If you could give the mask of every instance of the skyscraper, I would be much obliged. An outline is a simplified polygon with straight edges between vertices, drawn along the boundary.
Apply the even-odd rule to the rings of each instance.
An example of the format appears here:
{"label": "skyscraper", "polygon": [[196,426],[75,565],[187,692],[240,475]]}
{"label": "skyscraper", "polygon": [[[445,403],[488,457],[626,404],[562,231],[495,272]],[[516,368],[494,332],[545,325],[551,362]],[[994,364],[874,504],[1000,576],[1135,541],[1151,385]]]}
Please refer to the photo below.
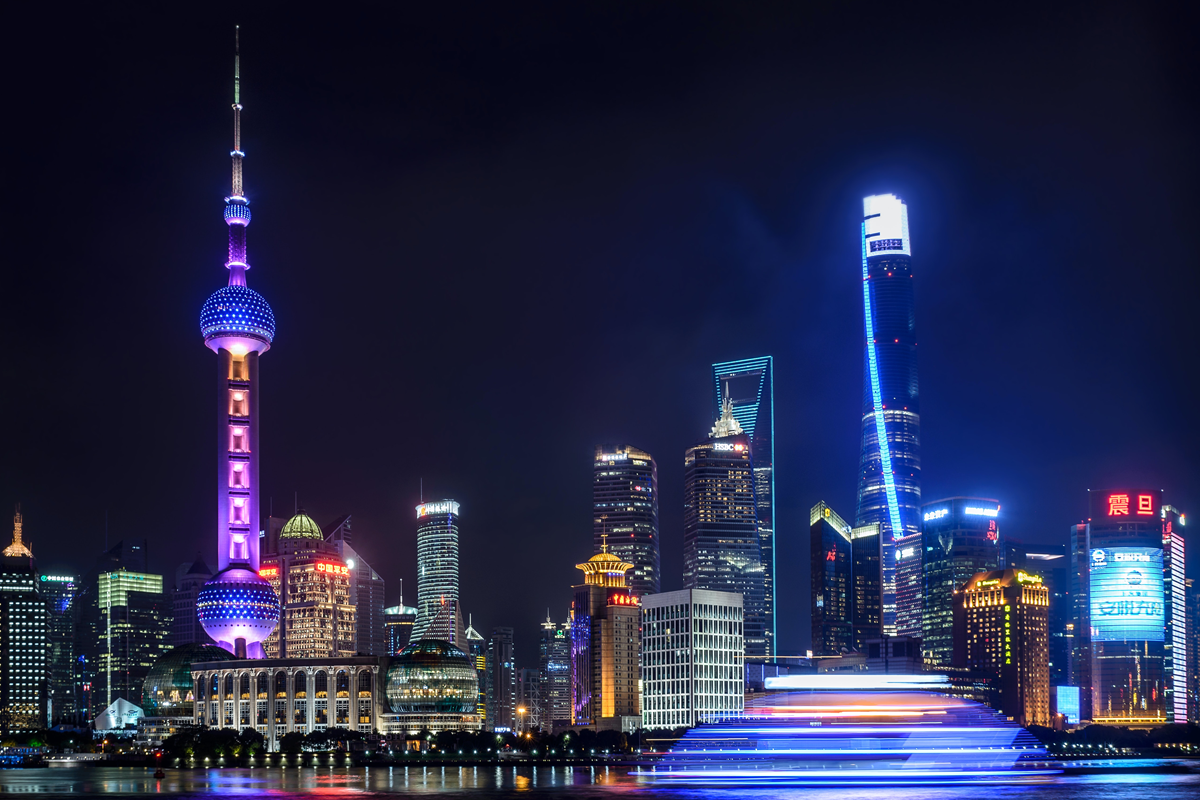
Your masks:
{"label": "skyscraper", "polygon": [[541,624],[541,635],[539,643],[539,667],[541,683],[542,715],[541,723],[544,730],[551,731],[557,726],[562,727],[571,725],[571,683],[570,679],[571,657],[570,623],[554,623],[547,612],[547,620]]}
{"label": "skyscraper", "polygon": [[746,656],[768,657],[766,633],[764,575],[758,526],[751,442],[734,416],[732,402],[727,399],[720,417],[710,432],[710,437],[685,451],[684,522],[684,588],[742,593],[744,605],[744,634]]}
{"label": "skyscraper", "polygon": [[422,503],[415,508],[418,521],[417,542],[417,571],[418,577],[417,600],[418,617],[412,633],[413,642],[425,636],[431,625],[440,620],[434,637],[452,643],[461,648],[465,647],[459,595],[459,503],[448,499],[443,501]]}
{"label": "skyscraper", "polygon": [[884,593],[883,612],[885,633],[896,632],[894,540],[920,532],[920,427],[913,280],[907,206],[892,194],[863,198],[864,217],[861,229],[862,282],[865,328],[864,388],[857,525],[879,522],[882,536]]}
{"label": "skyscraper", "polygon": [[775,580],[775,523],[773,502],[775,497],[775,478],[773,467],[774,420],[773,415],[773,356],[764,356],[713,364],[714,392],[713,415],[719,418],[726,398],[732,402],[734,417],[751,441],[757,520],[764,577],[764,614],[768,656],[776,653]]}
{"label": "skyscraper", "polygon": [[1188,652],[1188,637],[1187,590],[1185,572],[1185,539],[1183,531],[1185,516],[1172,506],[1162,506],[1165,619],[1166,630],[1164,653],[1167,682],[1167,720],[1176,723],[1186,723],[1188,719],[1187,702],[1187,679],[1190,660],[1196,656]]}
{"label": "skyscraper", "polygon": [[492,724],[492,730],[499,732],[515,732],[518,726],[517,703],[518,696],[517,671],[515,663],[513,629],[509,627],[495,627],[488,645],[488,656],[487,661],[489,672],[488,718]]}
{"label": "skyscraper", "polygon": [[218,571],[200,591],[197,606],[201,624],[214,641],[239,657],[264,658],[262,644],[278,622],[278,599],[266,581],[259,577],[260,508],[259,391],[258,369],[260,356],[270,348],[276,331],[273,313],[263,297],[246,285],[247,259],[246,230],[252,216],[243,192],[240,129],[240,56],[235,47],[234,114],[234,146],[232,152],[232,190],[223,212],[229,231],[228,284],[212,294],[201,309],[200,322],[205,345],[218,355],[217,432],[217,521]]}
{"label": "skyscraper", "polygon": [[607,552],[604,546],[602,551],[576,567],[584,572],[584,583],[575,586],[571,614],[571,702],[572,724],[597,728],[623,730],[639,721],[641,711],[638,687],[640,642],[640,599],[626,587],[625,575],[632,565]]}
{"label": "skyscraper", "polygon": [[491,730],[493,726],[491,721],[488,717],[488,698],[490,694],[489,684],[490,672],[488,668],[488,641],[474,629],[469,621],[464,633],[465,649],[476,671],[477,679],[477,693],[475,711],[483,724],[483,730]]}
{"label": "skyscraper", "polygon": [[89,619],[82,629],[90,634],[83,650],[91,669],[88,679],[93,685],[90,714],[93,718],[119,698],[135,704],[140,703],[143,681],[158,658],[170,648],[172,621],[170,601],[164,592],[163,575],[118,569],[97,576],[95,594],[89,594],[89,608],[84,612]]}
{"label": "skyscraper", "polygon": [[1070,599],[1068,593],[1068,562],[1065,545],[1048,545],[1028,546],[1014,540],[1004,540],[1001,547],[1001,569],[1018,569],[1041,577],[1048,594],[1049,670],[1051,686],[1070,685],[1069,674],[1069,649],[1070,641],[1068,625],[1070,618]]}
{"label": "skyscraper", "polygon": [[861,651],[866,641],[879,638],[882,632],[881,617],[881,570],[879,529],[876,523],[854,529],[822,500],[810,510],[810,554],[812,589],[811,608],[812,651],[817,655],[837,655],[844,651]]}
{"label": "skyscraper", "polygon": [[355,607],[356,653],[370,655],[389,655],[385,615],[385,581],[352,545],[351,515],[347,513],[325,528],[326,542],[334,547],[340,558],[350,571],[350,604]]}
{"label": "skyscraper", "polygon": [[999,562],[999,536],[998,519],[1000,508],[998,501],[978,498],[954,497],[927,504],[922,507],[923,527],[922,537],[924,582],[923,619],[923,648],[925,655],[938,665],[949,665],[953,657],[953,595],[976,574],[997,569]]}
{"label": "skyscraper", "polygon": [[47,651],[48,704],[47,717],[51,726],[63,722],[74,720],[77,709],[74,683],[75,671],[75,633],[73,605],[78,594],[79,586],[76,576],[59,574],[41,574],[39,581],[39,591],[45,601],[48,614]]}
{"label": "skyscraper", "polygon": [[635,565],[628,576],[629,588],[640,594],[658,592],[660,585],[660,559],[658,521],[658,492],[657,467],[651,455],[631,445],[598,445],[595,449],[593,484],[594,550],[599,553],[605,540],[612,554]]}
{"label": "skyscraper", "polygon": [[48,617],[45,600],[40,594],[36,565],[31,551],[22,538],[22,517],[19,506],[14,518],[13,539],[0,556],[0,733],[7,735],[16,730],[34,730],[47,727],[47,651]]}

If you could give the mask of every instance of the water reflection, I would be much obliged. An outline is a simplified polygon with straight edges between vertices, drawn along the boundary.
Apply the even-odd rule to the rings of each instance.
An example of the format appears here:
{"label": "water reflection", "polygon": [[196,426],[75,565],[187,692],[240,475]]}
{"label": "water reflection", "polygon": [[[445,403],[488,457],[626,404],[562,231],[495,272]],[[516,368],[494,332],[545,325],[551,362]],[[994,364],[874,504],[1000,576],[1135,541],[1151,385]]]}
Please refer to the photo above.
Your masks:
{"label": "water reflection", "polygon": [[[908,800],[978,800],[978,790],[969,787],[837,788],[784,791],[777,789],[714,789],[647,786],[626,769],[601,767],[435,766],[233,768],[201,770],[168,770],[165,779],[154,779],[152,770],[137,768],[61,768],[0,771],[0,794],[31,794],[48,797],[88,794],[205,796],[212,794],[279,798],[350,793],[472,795],[473,800],[538,794],[563,796],[569,793],[571,800],[589,800],[636,792],[650,797],[725,800],[748,798],[771,800],[803,791],[804,800],[897,800],[897,794]],[[1200,793],[1200,774],[1166,774],[1159,770],[1168,762],[1145,760],[1137,763],[1138,772],[1056,777],[1050,784],[1030,787],[987,787],[988,800],[1091,800],[1102,791],[1106,800],[1145,800],[1146,783],[1155,783],[1155,800],[1189,800]]]}

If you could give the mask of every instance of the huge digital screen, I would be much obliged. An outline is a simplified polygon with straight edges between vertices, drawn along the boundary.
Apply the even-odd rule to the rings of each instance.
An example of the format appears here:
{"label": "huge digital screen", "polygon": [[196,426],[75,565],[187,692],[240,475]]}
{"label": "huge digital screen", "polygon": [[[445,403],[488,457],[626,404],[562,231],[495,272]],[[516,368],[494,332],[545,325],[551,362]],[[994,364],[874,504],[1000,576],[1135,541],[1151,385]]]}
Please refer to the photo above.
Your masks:
{"label": "huge digital screen", "polygon": [[1078,724],[1080,720],[1080,687],[1063,685],[1056,687],[1056,700],[1057,712],[1063,715],[1066,724]]}
{"label": "huge digital screen", "polygon": [[1093,641],[1163,641],[1165,628],[1163,568],[1163,551],[1159,548],[1116,547],[1092,549],[1090,560],[1091,629]]}

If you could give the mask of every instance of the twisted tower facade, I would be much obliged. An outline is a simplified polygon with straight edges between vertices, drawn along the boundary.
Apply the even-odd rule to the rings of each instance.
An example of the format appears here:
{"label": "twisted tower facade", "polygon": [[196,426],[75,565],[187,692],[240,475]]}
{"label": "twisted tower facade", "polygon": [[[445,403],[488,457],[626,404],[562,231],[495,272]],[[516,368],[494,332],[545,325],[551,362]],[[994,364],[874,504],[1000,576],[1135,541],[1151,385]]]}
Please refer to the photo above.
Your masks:
{"label": "twisted tower facade", "polygon": [[263,658],[262,643],[277,625],[280,602],[270,584],[259,575],[259,524],[261,517],[259,498],[259,357],[270,348],[275,332],[274,316],[262,296],[247,286],[246,273],[249,268],[245,232],[252,216],[243,190],[240,130],[240,57],[235,48],[234,115],[234,147],[232,151],[232,192],[225,200],[224,218],[228,226],[228,285],[215,291],[202,307],[200,321],[205,343],[218,357],[217,416],[217,518],[218,572],[200,591],[196,606],[201,624],[214,641],[239,657]]}

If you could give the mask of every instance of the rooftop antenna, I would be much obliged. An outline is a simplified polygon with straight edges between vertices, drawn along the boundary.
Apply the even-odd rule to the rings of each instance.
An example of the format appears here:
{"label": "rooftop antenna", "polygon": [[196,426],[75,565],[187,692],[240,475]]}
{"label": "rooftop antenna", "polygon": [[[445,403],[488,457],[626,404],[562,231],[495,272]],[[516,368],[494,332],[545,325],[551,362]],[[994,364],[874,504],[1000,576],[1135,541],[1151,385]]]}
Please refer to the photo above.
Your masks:
{"label": "rooftop antenna", "polygon": [[423,505],[423,476],[419,478],[420,482],[420,501]]}

